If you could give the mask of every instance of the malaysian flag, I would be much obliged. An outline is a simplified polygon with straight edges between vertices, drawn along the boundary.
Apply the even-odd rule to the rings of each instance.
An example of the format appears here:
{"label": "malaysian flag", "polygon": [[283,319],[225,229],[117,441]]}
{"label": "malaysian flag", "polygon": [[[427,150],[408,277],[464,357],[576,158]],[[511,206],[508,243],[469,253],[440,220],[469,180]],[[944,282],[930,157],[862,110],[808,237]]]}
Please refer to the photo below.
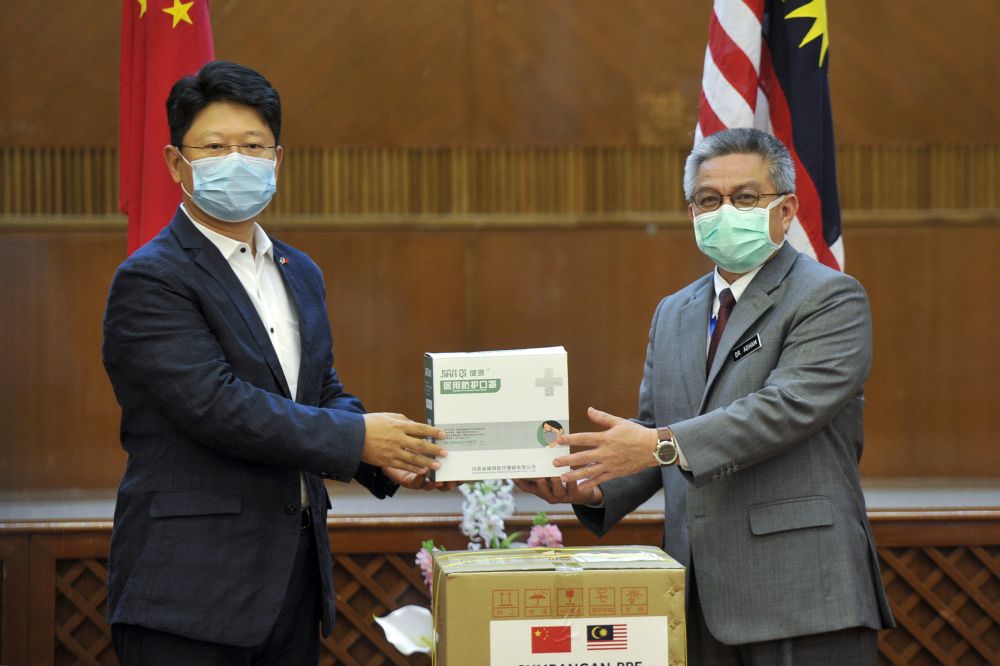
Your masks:
{"label": "malaysian flag", "polygon": [[628,635],[627,624],[610,624],[606,625],[587,625],[587,650],[623,650],[628,648]]}
{"label": "malaysian flag", "polygon": [[714,132],[731,127],[755,127],[772,133],[790,149],[796,168],[796,188],[800,206],[786,236],[795,248],[834,268],[842,269],[844,261],[828,79],[828,26],[825,0],[715,0],[706,51],[695,143]]}

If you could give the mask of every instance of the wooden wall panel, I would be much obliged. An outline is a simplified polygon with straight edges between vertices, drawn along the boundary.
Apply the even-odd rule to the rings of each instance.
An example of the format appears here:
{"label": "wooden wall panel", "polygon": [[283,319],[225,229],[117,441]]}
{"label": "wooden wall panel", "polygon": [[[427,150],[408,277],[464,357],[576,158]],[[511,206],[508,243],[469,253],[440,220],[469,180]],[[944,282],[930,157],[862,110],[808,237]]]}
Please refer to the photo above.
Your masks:
{"label": "wooden wall panel", "polygon": [[423,353],[429,351],[451,351],[467,347],[464,322],[468,312],[464,279],[466,244],[465,234],[405,231],[386,233],[371,233],[360,231],[282,232],[281,238],[308,252],[324,271],[328,290],[327,297],[336,354],[335,365],[347,390],[361,398],[369,411],[401,411],[414,420],[423,420]]}
{"label": "wooden wall panel", "polygon": [[54,0],[27,3],[5,2],[0,29],[0,86],[4,92],[0,101],[0,145],[34,145],[67,146],[111,145],[117,144],[118,95],[121,7],[119,2],[100,2],[75,5]]}
{"label": "wooden wall panel", "polygon": [[[866,387],[866,449],[862,470],[873,476],[896,476],[904,468],[912,475],[976,476],[989,469],[994,476],[1000,475],[1000,455],[997,448],[999,421],[995,403],[1000,391],[1000,350],[995,342],[1000,316],[982,300],[993,282],[992,259],[1000,253],[1000,228],[928,225],[918,229],[902,229],[893,226],[847,229],[847,269],[866,286],[873,310],[875,352],[871,377]],[[924,448],[927,438],[936,439],[935,454]],[[920,462],[911,459],[918,450],[929,456]]]}
{"label": "wooden wall panel", "polygon": [[[710,3],[645,0],[345,0],[319,4],[305,0],[264,3],[211,0],[216,55],[260,68],[281,91],[285,108],[285,141],[290,145],[343,145],[438,146],[500,144],[682,145],[690,142],[696,117]],[[994,32],[1000,20],[1000,4],[975,0],[894,2],[890,0],[840,0],[829,3],[831,90],[839,142],[861,143],[881,141],[986,141],[994,137],[998,96],[993,80],[1000,63]],[[119,2],[6,2],[0,32],[0,84],[6,92],[0,105],[0,146],[110,146],[117,142],[117,97],[120,15]],[[163,0],[150,0],[148,16],[162,18]]]}
{"label": "wooden wall panel", "polygon": [[912,0],[902,3],[891,0],[854,0],[850,2],[828,2],[831,36],[831,96],[838,140],[856,142],[909,141],[930,137],[943,141],[960,141],[974,134],[984,139],[994,131],[1000,97],[995,86],[982,85],[993,78],[1000,65],[1000,50],[991,45],[991,35],[1000,20],[1000,5],[976,0],[959,0],[945,5],[935,0]]}
{"label": "wooden wall panel", "polygon": [[472,17],[468,28],[473,38],[469,55],[473,75],[467,95],[470,102],[470,135],[475,143],[579,143],[581,137],[601,137],[595,143],[618,145],[685,143],[693,135],[710,10],[708,3],[660,3],[638,0],[609,3],[600,0],[524,2],[500,2],[476,0],[470,2]]}
{"label": "wooden wall panel", "polygon": [[4,234],[0,240],[0,363],[5,381],[0,382],[0,488],[113,488],[124,469],[125,457],[117,442],[118,407],[101,361],[101,317],[112,273],[124,254],[124,235],[117,234],[63,232],[55,234]]}
{"label": "wooden wall panel", "polygon": [[466,19],[469,9],[467,0],[400,1],[396,0],[340,0],[319,5],[307,0],[286,0],[279,5],[212,0],[212,13],[217,57],[238,61],[262,71],[282,94],[286,143],[299,144],[451,145],[469,142],[468,101],[470,33]]}
{"label": "wooden wall panel", "polygon": [[[646,226],[632,222],[477,230],[474,225],[420,229],[386,226],[367,228],[291,225],[276,221],[276,234],[308,251],[325,272],[338,368],[345,382],[374,411],[401,411],[417,419],[422,418],[422,352],[562,344],[570,351],[571,413],[575,430],[588,427],[584,409],[591,404],[624,416],[634,414],[650,318],[658,300],[709,268],[696,250],[685,223]],[[865,284],[873,307],[876,352],[867,388],[865,475],[886,477],[935,476],[1000,477],[996,443],[1000,420],[993,404],[1000,391],[1000,349],[993,339],[1000,315],[980,301],[992,283],[991,260],[1000,253],[1000,226],[994,221],[955,223],[966,218],[854,215],[846,227],[847,269]],[[0,382],[0,488],[9,489],[110,488],[117,484],[124,460],[117,441],[118,410],[99,359],[100,319],[111,274],[124,255],[124,232],[0,232],[0,335],[0,363],[10,381]]]}

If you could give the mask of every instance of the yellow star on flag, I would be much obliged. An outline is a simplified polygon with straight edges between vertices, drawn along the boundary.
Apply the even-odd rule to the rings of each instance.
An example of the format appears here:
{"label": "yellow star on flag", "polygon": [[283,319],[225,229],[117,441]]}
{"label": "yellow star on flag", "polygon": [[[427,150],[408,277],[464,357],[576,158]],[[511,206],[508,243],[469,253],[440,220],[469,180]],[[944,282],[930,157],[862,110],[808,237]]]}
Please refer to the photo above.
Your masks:
{"label": "yellow star on flag", "polygon": [[140,18],[142,18],[146,12],[147,10],[147,0],[137,0],[140,7]]}
{"label": "yellow star on flag", "polygon": [[169,8],[164,8],[162,11],[172,16],[173,19],[172,28],[176,27],[180,21],[184,21],[192,25],[194,24],[188,14],[189,10],[194,5],[194,0],[185,3],[178,0],[174,0],[173,6]]}
{"label": "yellow star on flag", "polygon": [[798,18],[813,18],[814,22],[799,45],[800,48],[817,38],[821,37],[821,46],[818,66],[822,66],[829,42],[826,0],[810,0],[810,1],[787,14],[785,19]]}

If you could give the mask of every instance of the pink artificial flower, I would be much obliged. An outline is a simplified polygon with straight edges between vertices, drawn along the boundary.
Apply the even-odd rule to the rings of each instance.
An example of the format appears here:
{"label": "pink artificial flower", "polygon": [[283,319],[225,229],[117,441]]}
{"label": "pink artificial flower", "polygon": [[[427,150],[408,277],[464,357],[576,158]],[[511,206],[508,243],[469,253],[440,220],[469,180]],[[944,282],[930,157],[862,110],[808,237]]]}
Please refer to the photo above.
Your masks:
{"label": "pink artificial flower", "polygon": [[422,547],[416,554],[415,562],[420,568],[422,577],[430,593],[432,589],[433,563],[431,553],[427,548]]}
{"label": "pink artificial flower", "polygon": [[558,526],[554,524],[547,524],[543,525],[533,525],[530,532],[527,542],[529,547],[542,547],[559,548],[563,547],[563,538],[560,530]]}

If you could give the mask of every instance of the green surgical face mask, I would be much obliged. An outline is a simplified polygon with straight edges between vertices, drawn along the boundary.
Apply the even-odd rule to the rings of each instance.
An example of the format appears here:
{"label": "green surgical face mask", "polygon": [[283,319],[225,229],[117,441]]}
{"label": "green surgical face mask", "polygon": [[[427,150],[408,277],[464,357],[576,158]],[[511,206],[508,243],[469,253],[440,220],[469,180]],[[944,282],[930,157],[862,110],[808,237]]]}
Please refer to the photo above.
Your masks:
{"label": "green surgical face mask", "polygon": [[756,207],[748,210],[740,210],[729,204],[722,205],[719,209],[701,214],[694,218],[694,227],[697,244],[700,250],[722,269],[732,273],[746,273],[763,264],[780,246],[774,243],[770,236],[769,212],[785,198],[783,194],[765,208]]}

